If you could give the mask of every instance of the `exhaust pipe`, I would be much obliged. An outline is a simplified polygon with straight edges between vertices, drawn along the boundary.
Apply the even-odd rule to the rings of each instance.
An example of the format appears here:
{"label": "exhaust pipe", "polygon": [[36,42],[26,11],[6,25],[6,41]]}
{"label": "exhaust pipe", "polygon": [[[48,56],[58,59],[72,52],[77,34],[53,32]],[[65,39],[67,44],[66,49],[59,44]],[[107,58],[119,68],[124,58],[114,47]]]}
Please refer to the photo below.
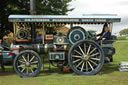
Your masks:
{"label": "exhaust pipe", "polygon": [[30,13],[31,15],[35,15],[36,13],[36,0],[30,0]]}
{"label": "exhaust pipe", "polygon": [[[30,13],[31,15],[35,15],[36,13],[36,0],[30,0]],[[35,40],[36,37],[35,32],[36,27],[35,24],[31,24],[31,42],[34,43],[36,42],[36,38]]]}

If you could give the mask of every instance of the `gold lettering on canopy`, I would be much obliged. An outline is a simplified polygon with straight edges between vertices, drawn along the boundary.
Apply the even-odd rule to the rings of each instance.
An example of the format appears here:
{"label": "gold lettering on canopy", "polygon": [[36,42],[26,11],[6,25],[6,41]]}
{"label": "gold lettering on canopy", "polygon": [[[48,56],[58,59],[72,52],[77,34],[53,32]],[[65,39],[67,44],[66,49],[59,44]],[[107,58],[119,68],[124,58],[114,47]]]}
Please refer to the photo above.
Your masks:
{"label": "gold lettering on canopy", "polygon": [[79,19],[54,19],[51,21],[58,22],[79,22]]}
{"label": "gold lettering on canopy", "polygon": [[106,22],[106,19],[95,19],[95,22]]}
{"label": "gold lettering on canopy", "polygon": [[36,22],[40,21],[45,22],[46,21],[50,21],[50,19],[40,19],[36,18],[38,19],[34,18],[36,19],[26,19],[23,21],[29,21],[27,22],[32,21],[38,21]]}

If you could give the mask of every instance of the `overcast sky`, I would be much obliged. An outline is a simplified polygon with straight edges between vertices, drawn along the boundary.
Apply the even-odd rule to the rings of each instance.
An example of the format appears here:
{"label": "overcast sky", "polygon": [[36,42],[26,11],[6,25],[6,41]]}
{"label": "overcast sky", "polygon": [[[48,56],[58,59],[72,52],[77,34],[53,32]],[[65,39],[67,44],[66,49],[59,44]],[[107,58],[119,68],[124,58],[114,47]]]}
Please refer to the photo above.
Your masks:
{"label": "overcast sky", "polygon": [[[75,8],[73,11],[68,13],[70,15],[76,15],[91,14],[118,14],[121,18],[121,23],[117,23],[113,25],[113,34],[118,33],[119,33],[120,30],[126,28],[128,28],[128,0],[73,0],[70,4],[70,8]],[[100,28],[103,26],[97,26],[95,27],[94,25],[94,28]],[[87,29],[90,27],[86,26]],[[92,26],[91,28],[93,28]]]}

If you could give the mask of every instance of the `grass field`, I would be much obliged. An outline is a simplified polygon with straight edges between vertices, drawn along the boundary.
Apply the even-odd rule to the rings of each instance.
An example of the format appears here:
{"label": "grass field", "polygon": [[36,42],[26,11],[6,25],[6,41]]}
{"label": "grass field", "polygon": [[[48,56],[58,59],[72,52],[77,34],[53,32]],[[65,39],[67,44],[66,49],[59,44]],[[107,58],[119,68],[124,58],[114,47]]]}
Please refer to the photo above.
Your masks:
{"label": "grass field", "polygon": [[41,72],[37,77],[31,78],[20,78],[16,73],[12,71],[12,67],[6,67],[7,72],[4,73],[0,72],[0,85],[128,85],[128,72],[119,72],[118,69],[118,65],[120,61],[128,61],[128,40],[124,40],[126,41],[116,41],[114,44],[115,49],[116,47],[116,54],[114,56],[114,62],[110,63],[111,64],[104,65],[103,69],[98,73],[100,74],[89,76],[84,76],[76,75],[72,75],[72,73],[59,73],[55,68],[54,71],[50,73],[51,72]]}

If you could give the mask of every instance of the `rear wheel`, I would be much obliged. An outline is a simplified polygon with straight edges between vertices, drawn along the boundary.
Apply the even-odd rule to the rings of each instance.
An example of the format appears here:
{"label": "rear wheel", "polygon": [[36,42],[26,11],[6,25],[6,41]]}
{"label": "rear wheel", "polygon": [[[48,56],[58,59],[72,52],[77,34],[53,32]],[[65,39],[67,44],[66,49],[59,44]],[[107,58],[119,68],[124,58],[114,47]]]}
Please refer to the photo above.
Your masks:
{"label": "rear wheel", "polygon": [[75,73],[82,75],[93,75],[99,72],[101,69],[104,63],[104,57],[103,52],[101,48],[98,44],[93,41],[89,40],[82,40],[78,42],[73,45],[69,51],[68,56],[68,61],[70,66]]}
{"label": "rear wheel", "polygon": [[19,53],[19,55],[17,55],[14,61],[14,65],[13,63],[14,69],[20,76],[25,77],[31,77],[36,76],[39,72],[41,68],[41,60],[38,54],[32,50],[24,50],[26,51],[21,51],[23,52]]}

